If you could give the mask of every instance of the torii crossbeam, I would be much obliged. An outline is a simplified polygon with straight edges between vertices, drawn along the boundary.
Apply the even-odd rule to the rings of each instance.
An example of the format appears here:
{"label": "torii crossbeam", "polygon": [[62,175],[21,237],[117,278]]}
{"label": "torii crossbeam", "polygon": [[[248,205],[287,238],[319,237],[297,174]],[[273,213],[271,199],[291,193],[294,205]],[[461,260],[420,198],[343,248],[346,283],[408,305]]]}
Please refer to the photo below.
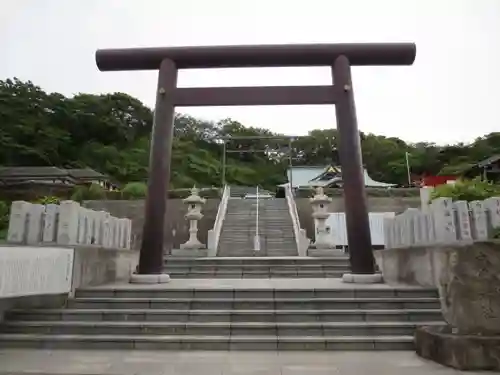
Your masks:
{"label": "torii crossbeam", "polygon": [[[114,49],[97,50],[96,55],[97,66],[102,71],[159,70],[154,121],[151,139],[148,192],[145,209],[145,217],[138,272],[146,282],[160,282],[163,268],[164,239],[168,198],[175,106],[274,105],[335,104],[336,116],[339,139],[339,153],[343,177],[348,243],[352,276],[360,276],[360,280],[368,280],[370,275],[375,275],[375,264],[373,255],[363,174],[360,140],[356,115],[350,66],[365,66],[412,65],[416,56],[416,45],[411,43],[328,44],[182,47]],[[191,88],[177,88],[177,73],[179,69],[263,67],[295,67],[300,66],[332,66],[333,85],[320,86],[244,87]]]}

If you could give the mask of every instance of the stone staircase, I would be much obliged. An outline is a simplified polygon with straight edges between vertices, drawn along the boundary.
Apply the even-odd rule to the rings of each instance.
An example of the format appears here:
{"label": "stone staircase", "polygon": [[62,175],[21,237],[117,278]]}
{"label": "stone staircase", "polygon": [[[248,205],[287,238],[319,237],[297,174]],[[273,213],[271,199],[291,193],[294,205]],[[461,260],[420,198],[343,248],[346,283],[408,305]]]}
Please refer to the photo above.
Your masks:
{"label": "stone staircase", "polygon": [[413,332],[417,325],[442,325],[442,317],[436,291],[418,288],[391,288],[384,285],[353,288],[319,288],[302,284],[300,288],[266,288],[256,289],[208,286],[195,288],[153,287],[101,287],[76,291],[76,298],[69,300],[65,308],[53,309],[11,311],[1,328],[0,348],[85,349],[214,350],[413,350]]}
{"label": "stone staircase", "polygon": [[229,199],[226,214],[222,228],[217,255],[224,257],[247,257],[256,256],[263,257],[268,256],[273,257],[294,256],[298,255],[294,234],[292,222],[285,199],[263,199],[258,201],[259,209],[259,221],[260,251],[254,251],[254,237],[256,233],[256,225],[257,199]]}
{"label": "stone staircase", "polygon": [[169,274],[173,279],[183,278],[199,279],[214,278],[241,279],[251,278],[258,279],[281,278],[340,278],[342,275],[350,270],[348,258],[344,257],[318,258],[296,257],[284,257],[280,258],[268,257],[253,257],[241,258],[235,257],[194,258],[167,257],[165,260],[165,272]]}

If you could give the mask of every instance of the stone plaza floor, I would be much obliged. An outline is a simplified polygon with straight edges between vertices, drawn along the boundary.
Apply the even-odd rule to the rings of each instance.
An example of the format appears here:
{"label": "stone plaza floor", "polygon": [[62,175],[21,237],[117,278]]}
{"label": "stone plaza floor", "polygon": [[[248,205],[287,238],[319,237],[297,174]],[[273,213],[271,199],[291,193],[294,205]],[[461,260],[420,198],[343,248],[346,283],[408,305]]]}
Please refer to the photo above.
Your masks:
{"label": "stone plaza floor", "polygon": [[[464,373],[435,364],[421,359],[412,352],[405,351],[389,352],[300,352],[296,351],[282,352],[255,352],[235,351],[227,352],[185,351],[179,352],[161,351],[86,351],[5,349],[0,351],[0,375],[28,374],[33,375],[109,375],[254,375],[361,375],[365,374],[384,375],[430,375],[434,374],[445,375]],[[467,372],[467,374],[478,374],[478,372]]]}

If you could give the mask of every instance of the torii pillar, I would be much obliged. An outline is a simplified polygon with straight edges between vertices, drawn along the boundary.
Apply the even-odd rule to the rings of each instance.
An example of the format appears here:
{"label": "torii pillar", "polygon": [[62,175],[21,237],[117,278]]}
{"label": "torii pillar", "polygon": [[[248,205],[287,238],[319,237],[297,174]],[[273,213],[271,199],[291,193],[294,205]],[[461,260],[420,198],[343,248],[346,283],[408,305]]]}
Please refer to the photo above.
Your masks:
{"label": "torii pillar", "polygon": [[[152,133],[148,191],[138,273],[132,277],[132,282],[151,283],[167,282],[169,278],[163,271],[164,262],[163,254],[168,206],[168,195],[175,106],[281,105],[322,104],[335,104],[339,141],[338,145],[343,177],[347,228],[351,273],[343,276],[345,282],[373,283],[381,281],[381,275],[375,273],[375,264],[373,255],[363,175],[360,141],[355,109],[351,72],[351,66],[412,65],[416,56],[416,46],[412,43],[384,43],[372,44],[349,44],[273,45],[110,49],[96,51],[97,66],[102,71],[159,70],[154,121]],[[264,67],[287,67],[292,66],[332,66],[333,85],[317,86],[186,88],[176,88],[177,69]]]}

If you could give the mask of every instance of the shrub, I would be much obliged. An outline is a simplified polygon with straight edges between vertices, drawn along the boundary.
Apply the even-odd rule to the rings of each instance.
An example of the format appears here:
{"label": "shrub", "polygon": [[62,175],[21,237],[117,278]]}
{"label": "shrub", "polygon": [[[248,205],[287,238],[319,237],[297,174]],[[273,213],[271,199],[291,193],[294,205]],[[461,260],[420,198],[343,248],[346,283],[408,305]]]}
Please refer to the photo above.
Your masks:
{"label": "shrub", "polygon": [[[200,188],[199,195],[204,198],[220,198],[222,194],[221,189],[217,188]],[[184,199],[191,195],[191,188],[186,188],[184,189],[180,189],[170,190],[168,193],[169,198],[172,199]]]}
{"label": "shrub", "polygon": [[45,205],[50,204],[59,204],[61,200],[60,197],[52,196],[44,196],[44,197],[37,199],[34,203]]}
{"label": "shrub", "polygon": [[123,199],[129,199],[134,200],[139,199],[143,199],[146,197],[147,193],[147,186],[145,183],[141,182],[131,182],[126,184],[122,190],[121,189]]}
{"label": "shrub", "polygon": [[[102,198],[98,198],[88,199],[89,200],[140,200],[145,198],[138,195],[133,196],[122,190],[123,191],[106,191]],[[199,194],[202,198],[220,198],[222,194],[222,190],[218,188],[201,188]],[[191,189],[186,188],[184,189],[177,189],[168,191],[168,195],[169,199],[183,199],[187,197],[191,194]]]}
{"label": "shrub", "polygon": [[480,200],[484,200],[491,197],[500,196],[500,185],[491,183],[487,181],[483,181],[479,178],[471,180],[459,180],[452,184],[447,184],[441,185],[435,188],[431,195],[431,200],[442,197],[452,198],[453,201],[460,200],[469,201]]}
{"label": "shrub", "polygon": [[106,197],[106,193],[104,189],[98,184],[92,183],[90,186],[84,185],[77,186],[75,187],[71,196],[71,200],[78,201],[76,202],[81,202],[85,200],[104,200]]}
{"label": "shrub", "polygon": [[[385,197],[389,198],[394,197],[419,197],[419,188],[367,188],[365,189],[367,197]],[[316,193],[315,189],[309,188],[302,188],[296,191],[296,198],[306,198],[313,197]],[[325,188],[324,193],[330,197],[343,197],[343,188]]]}

